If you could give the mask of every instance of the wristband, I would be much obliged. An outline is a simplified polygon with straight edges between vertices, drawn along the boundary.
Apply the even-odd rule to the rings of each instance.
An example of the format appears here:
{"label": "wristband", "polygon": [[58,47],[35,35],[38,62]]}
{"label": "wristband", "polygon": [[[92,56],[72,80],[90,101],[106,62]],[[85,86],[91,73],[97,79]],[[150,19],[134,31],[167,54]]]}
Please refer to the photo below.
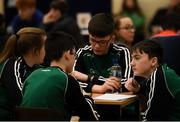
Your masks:
{"label": "wristband", "polygon": [[94,84],[98,84],[99,81],[98,80],[99,76],[92,76],[91,78],[91,82]]}
{"label": "wristband", "polygon": [[93,75],[89,74],[88,73],[88,77],[87,82],[91,82],[91,79]]}
{"label": "wristband", "polygon": [[93,84],[97,84],[98,82],[98,78],[100,77],[96,76],[95,76],[91,74],[88,75],[87,83],[91,83],[90,82]]}

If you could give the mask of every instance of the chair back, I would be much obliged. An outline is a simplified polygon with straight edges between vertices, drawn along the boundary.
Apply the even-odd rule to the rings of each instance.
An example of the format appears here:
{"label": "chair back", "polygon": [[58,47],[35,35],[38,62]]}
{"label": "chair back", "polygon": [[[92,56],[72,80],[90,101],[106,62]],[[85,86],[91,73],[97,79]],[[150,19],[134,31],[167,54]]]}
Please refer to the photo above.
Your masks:
{"label": "chair back", "polygon": [[179,36],[159,37],[155,38],[155,41],[159,43],[163,49],[164,55],[164,60],[166,64],[167,62],[167,65],[171,68],[179,75],[180,75],[180,36],[178,35]]}
{"label": "chair back", "polygon": [[42,120],[40,121],[47,120],[67,120],[66,116],[65,116],[64,112],[59,111],[55,109],[49,108],[32,107],[26,107],[16,106],[15,109],[15,120],[22,120],[26,121],[33,120]]}

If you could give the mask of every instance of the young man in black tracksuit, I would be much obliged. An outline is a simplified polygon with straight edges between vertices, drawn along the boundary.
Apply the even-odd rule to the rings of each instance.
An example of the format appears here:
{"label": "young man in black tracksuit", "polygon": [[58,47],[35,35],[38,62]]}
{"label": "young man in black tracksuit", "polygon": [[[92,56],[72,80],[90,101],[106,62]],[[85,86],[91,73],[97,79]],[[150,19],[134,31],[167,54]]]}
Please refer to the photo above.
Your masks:
{"label": "young man in black tracksuit", "polygon": [[[111,15],[103,13],[99,13],[94,16],[90,21],[88,26],[89,34],[89,38],[90,46],[88,45],[83,48],[79,49],[77,53],[77,60],[75,66],[75,70],[84,74],[88,75],[88,78],[81,79],[82,75],[78,76],[77,74],[77,78],[87,84],[85,85],[85,89],[87,92],[91,92],[104,93],[110,90],[114,91],[120,87],[119,83],[120,79],[115,78],[117,77],[110,77],[110,68],[114,65],[114,61],[121,66],[122,72],[122,79],[125,79],[130,77],[131,70],[130,63],[130,53],[128,49],[126,47],[120,46],[113,44],[114,40],[114,34],[113,36],[114,28],[114,21]],[[102,79],[106,81],[102,83]]]}
{"label": "young man in black tracksuit", "polygon": [[[75,66],[75,74],[76,78],[83,82],[82,83],[82,84],[86,92],[105,93],[110,91],[111,92],[117,91],[121,86],[120,81],[122,81],[130,77],[131,70],[130,63],[130,54],[129,49],[123,46],[118,46],[115,44],[113,44],[115,40],[114,35],[114,30],[115,26],[114,21],[111,15],[104,13],[99,13],[92,17],[92,18],[89,23],[88,27],[89,35],[89,41],[90,45],[86,45],[85,47],[78,50],[77,53],[77,60]],[[120,119],[119,115],[119,106],[103,106],[103,107],[99,109],[102,110],[102,120],[118,120]],[[122,75],[121,79],[117,78],[118,77],[111,76],[111,67],[116,64],[120,65],[122,70]],[[104,109],[104,107],[106,107],[109,109]],[[105,114],[103,113],[108,112]],[[82,75],[85,74],[87,75]]]}
{"label": "young man in black tracksuit", "polygon": [[134,80],[131,77],[128,81],[127,79],[125,86],[129,91],[138,92],[145,94],[147,101],[145,113],[145,119],[149,121],[160,121],[167,120],[171,121],[176,120],[176,121],[180,120],[180,77],[171,69],[165,64],[164,65],[162,59],[163,55],[163,51],[159,44],[152,40],[146,40],[140,42],[133,47],[131,66],[135,76],[141,76],[147,79],[147,81],[145,82],[138,82]]}

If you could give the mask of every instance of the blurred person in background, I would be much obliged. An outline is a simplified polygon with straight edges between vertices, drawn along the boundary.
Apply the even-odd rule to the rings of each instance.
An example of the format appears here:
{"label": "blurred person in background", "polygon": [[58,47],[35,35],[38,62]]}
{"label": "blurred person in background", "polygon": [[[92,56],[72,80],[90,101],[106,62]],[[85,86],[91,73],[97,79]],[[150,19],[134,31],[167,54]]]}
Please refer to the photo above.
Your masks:
{"label": "blurred person in background", "polygon": [[179,15],[180,11],[180,3],[178,4],[177,4],[176,8],[175,6],[173,10],[165,15],[164,16],[164,21],[162,22],[161,23],[162,30],[158,33],[151,36],[151,38],[164,37],[174,36],[178,36],[177,32],[180,30],[180,13]]}
{"label": "blurred person in background", "polygon": [[12,120],[14,116],[13,114],[13,110],[15,106],[20,104],[22,97],[22,90],[24,82],[28,75],[34,70],[39,67],[38,63],[39,64],[43,63],[43,60],[45,55],[45,51],[44,47],[46,38],[46,32],[42,30],[37,28],[31,27],[21,28],[16,34],[11,35],[9,39],[8,39],[4,48],[0,55],[0,120]]}
{"label": "blurred person in background", "polygon": [[47,31],[45,32],[56,31],[62,31],[67,33],[71,35],[75,38],[76,42],[77,48],[84,46],[85,42],[83,42],[83,38],[81,34],[80,35],[80,30],[76,22],[73,18],[68,15],[69,6],[67,2],[64,0],[53,0],[50,5],[50,9],[48,13],[44,15],[43,20],[43,24],[40,26]]}
{"label": "blurred person in background", "polygon": [[165,15],[173,11],[178,7],[176,6],[180,6],[180,0],[169,0],[169,2],[168,6],[161,8],[158,9],[155,13],[151,21],[150,22],[148,29],[149,29],[150,35],[151,36],[152,36],[158,33],[163,30],[162,25],[163,23],[166,19]]}
{"label": "blurred person in background", "polygon": [[180,29],[180,6],[175,10],[170,12],[165,15],[165,19],[166,18],[162,23],[162,26],[163,30],[159,33],[152,36],[151,38],[153,38],[157,42],[163,47],[164,55],[164,60],[168,65],[171,68],[176,71],[177,74],[180,75],[180,59],[179,55],[180,49],[179,47],[180,43],[180,34],[179,36],[178,32]]}
{"label": "blurred person in background", "polygon": [[136,31],[135,30],[134,42],[132,43],[136,43],[144,39],[145,37],[145,17],[142,10],[141,9],[138,3],[138,0],[123,0],[122,7],[121,6],[122,10],[121,10],[119,15],[122,15],[127,16],[131,18],[134,24]]}
{"label": "blurred person in background", "polygon": [[15,16],[11,23],[9,33],[16,33],[20,29],[24,27],[39,27],[42,22],[43,16],[42,12],[41,12],[37,9],[36,8],[36,0],[16,0],[16,7],[18,11],[18,15]]}
{"label": "blurred person in background", "polygon": [[124,45],[130,49],[131,49],[131,48],[133,45],[134,38],[135,32],[136,31],[133,22],[130,17],[124,16],[118,16],[116,17],[115,18],[115,43],[118,45]]}

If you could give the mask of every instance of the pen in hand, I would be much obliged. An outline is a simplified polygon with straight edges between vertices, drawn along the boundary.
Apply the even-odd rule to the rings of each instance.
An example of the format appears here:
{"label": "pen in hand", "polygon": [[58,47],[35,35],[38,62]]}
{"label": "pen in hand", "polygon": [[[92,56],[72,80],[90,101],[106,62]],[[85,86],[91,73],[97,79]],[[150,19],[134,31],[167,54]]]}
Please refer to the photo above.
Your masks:
{"label": "pen in hand", "polygon": [[[99,78],[98,80],[105,82],[107,79],[108,78]],[[120,85],[125,84],[126,81],[122,81],[121,83],[122,84]]]}

